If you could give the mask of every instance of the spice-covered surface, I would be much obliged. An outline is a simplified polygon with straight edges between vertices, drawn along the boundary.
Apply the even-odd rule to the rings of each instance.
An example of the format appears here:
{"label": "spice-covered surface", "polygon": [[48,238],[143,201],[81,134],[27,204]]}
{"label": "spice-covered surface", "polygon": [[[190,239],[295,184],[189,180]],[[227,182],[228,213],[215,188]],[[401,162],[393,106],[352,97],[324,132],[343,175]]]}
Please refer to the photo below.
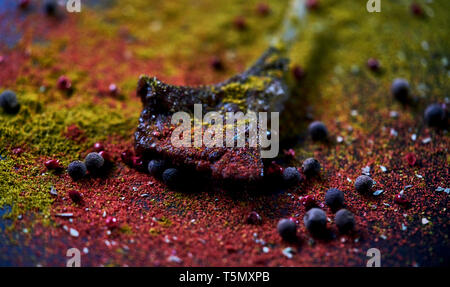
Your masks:
{"label": "spice-covered surface", "polygon": [[[284,1],[214,1],[82,1],[82,13],[69,14],[60,6],[54,15],[46,15],[40,1],[0,0],[0,90],[14,90],[21,105],[18,114],[0,113],[0,266],[65,266],[67,248],[78,247],[84,266],[366,266],[368,248],[379,248],[382,266],[424,266],[449,264],[449,180],[448,133],[443,129],[431,129],[424,124],[423,112],[428,104],[448,102],[449,82],[448,62],[450,47],[448,34],[450,1],[382,1],[382,13],[368,13],[362,1],[309,1],[307,24],[290,53],[293,80],[296,84],[281,116],[280,130],[285,139],[282,150],[277,161],[283,167],[300,166],[304,159],[314,156],[322,165],[320,177],[306,180],[292,188],[276,187],[271,191],[232,192],[211,184],[189,192],[173,192],[159,180],[125,163],[124,151],[133,149],[133,137],[142,107],[136,91],[139,74],[147,74],[175,85],[194,85],[220,82],[246,68],[267,48],[270,38],[283,20],[288,3]],[[304,227],[305,208],[300,197],[311,195],[320,206],[329,187],[344,190],[346,208],[355,214],[356,230],[348,235],[340,235],[334,223],[334,213],[325,205],[330,235],[327,239],[313,238]],[[70,162],[84,159],[99,141],[112,158],[114,166],[107,175],[86,177],[74,182],[65,170]],[[391,96],[390,87],[393,79],[401,77],[409,81],[416,104],[402,105]],[[290,217],[297,221],[299,242],[284,242],[277,232],[278,220]],[[331,141],[327,143],[313,142],[307,135],[307,126],[313,119],[326,123]],[[359,194],[354,187],[355,178],[368,173],[376,182],[372,195]],[[255,210],[263,220],[248,223],[247,218]],[[400,192],[404,201],[394,200]]]}

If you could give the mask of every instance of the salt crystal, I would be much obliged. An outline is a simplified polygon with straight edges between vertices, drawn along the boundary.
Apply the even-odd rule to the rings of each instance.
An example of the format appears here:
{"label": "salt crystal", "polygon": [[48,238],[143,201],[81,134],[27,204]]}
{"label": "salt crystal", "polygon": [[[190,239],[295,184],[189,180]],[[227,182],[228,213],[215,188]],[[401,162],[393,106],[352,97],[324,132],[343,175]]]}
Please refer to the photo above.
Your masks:
{"label": "salt crystal", "polygon": [[55,216],[62,217],[72,217],[73,215],[73,213],[57,213],[59,214],[55,214]]}
{"label": "salt crystal", "polygon": [[58,195],[57,190],[52,186],[50,190],[50,194],[56,196]]}
{"label": "salt crystal", "polygon": [[181,263],[183,262],[182,259],[174,255],[170,255],[172,256],[169,256],[168,261],[170,262]]}
{"label": "salt crystal", "polygon": [[79,236],[79,232],[75,229],[74,228],[70,228],[69,232],[72,237],[77,237]]}
{"label": "salt crystal", "polygon": [[363,168],[362,169],[362,174],[369,176],[370,174],[370,168],[371,167],[367,166]]}
{"label": "salt crystal", "polygon": [[406,231],[407,230],[407,226],[402,223],[402,231]]}
{"label": "salt crystal", "polygon": [[384,190],[378,190],[374,192],[373,195],[376,196],[377,196],[384,192]]}
{"label": "salt crystal", "polygon": [[287,258],[291,259],[293,256],[294,250],[290,247],[288,247],[282,250],[282,254],[286,256]]}
{"label": "salt crystal", "polygon": [[431,138],[429,137],[428,137],[422,140],[423,145],[424,144],[430,143],[431,142]]}
{"label": "salt crystal", "polygon": [[422,218],[422,224],[425,225],[429,223],[429,220],[425,218]]}
{"label": "salt crystal", "polygon": [[450,188],[437,187],[435,191],[440,192],[442,191],[448,194],[450,193]]}
{"label": "salt crystal", "polygon": [[390,111],[390,117],[395,118],[397,118],[399,115],[397,111]]}
{"label": "salt crystal", "polygon": [[382,172],[386,172],[387,170],[388,169],[384,166],[380,166],[380,168]]}

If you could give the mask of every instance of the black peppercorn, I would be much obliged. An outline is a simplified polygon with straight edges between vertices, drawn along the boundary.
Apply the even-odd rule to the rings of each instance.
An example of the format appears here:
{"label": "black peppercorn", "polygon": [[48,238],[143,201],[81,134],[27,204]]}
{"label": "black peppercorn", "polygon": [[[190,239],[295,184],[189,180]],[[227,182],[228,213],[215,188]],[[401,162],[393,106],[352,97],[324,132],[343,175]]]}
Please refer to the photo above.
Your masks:
{"label": "black peppercorn", "polygon": [[169,168],[164,171],[162,175],[163,182],[169,187],[171,188],[175,188],[179,186],[180,176],[179,172],[177,169],[173,168]]}
{"label": "black peppercorn", "polygon": [[313,121],[309,126],[309,133],[314,141],[321,141],[325,140],[328,136],[328,131],[324,123],[319,121]]}
{"label": "black peppercorn", "polygon": [[277,229],[277,230],[279,234],[284,240],[288,240],[289,241],[295,239],[297,230],[297,227],[295,222],[289,219],[282,219],[278,222]]}
{"label": "black peppercorn", "polygon": [[11,114],[15,114],[19,111],[20,107],[16,94],[13,91],[7,90],[0,94],[0,106],[3,108],[4,112]]}
{"label": "black peppercorn", "polygon": [[313,234],[319,234],[324,231],[325,231],[327,221],[326,214],[322,209],[316,208],[312,208],[305,214],[304,219],[304,223],[309,232]]}
{"label": "black peppercorn", "polygon": [[78,180],[82,178],[86,175],[87,170],[86,166],[83,162],[79,161],[72,161],[74,162],[70,163],[67,170],[70,177],[74,180]]}
{"label": "black peppercorn", "polygon": [[283,179],[287,186],[293,186],[297,184],[301,181],[301,176],[296,167],[289,167],[283,170]]}
{"label": "black peppercorn", "polygon": [[94,173],[99,171],[103,166],[105,161],[103,157],[100,154],[96,152],[90,152],[86,157],[84,161],[86,166],[87,170]]}
{"label": "black peppercorn", "polygon": [[424,119],[427,125],[431,127],[439,127],[443,125],[444,123],[445,115],[445,111],[441,105],[439,104],[430,104],[426,109],[424,113]]}
{"label": "black peppercorn", "polygon": [[311,176],[318,175],[320,172],[321,166],[319,162],[315,159],[313,158],[309,158],[304,161],[302,167],[303,169],[303,173],[307,176]]}
{"label": "black peppercorn", "polygon": [[348,210],[346,209],[341,209],[336,213],[335,218],[335,222],[338,228],[341,233],[345,233],[350,231],[354,229],[355,223],[354,215]]}
{"label": "black peppercorn", "polygon": [[331,188],[326,192],[325,199],[325,203],[330,207],[333,209],[335,209],[342,206],[344,202],[344,193],[340,190],[335,188]]}
{"label": "black peppercorn", "polygon": [[359,192],[363,193],[367,193],[371,190],[373,185],[373,181],[369,176],[365,175],[360,175],[355,181],[355,189]]}

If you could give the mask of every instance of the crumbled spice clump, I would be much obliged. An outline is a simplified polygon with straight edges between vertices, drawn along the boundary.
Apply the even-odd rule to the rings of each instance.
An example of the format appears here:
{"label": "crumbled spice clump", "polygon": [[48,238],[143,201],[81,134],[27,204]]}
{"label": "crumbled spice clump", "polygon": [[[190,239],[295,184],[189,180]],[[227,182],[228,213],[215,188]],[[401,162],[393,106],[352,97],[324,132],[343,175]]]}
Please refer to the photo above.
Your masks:
{"label": "crumbled spice clump", "polygon": [[[59,5],[54,16],[36,3],[7,5],[0,9],[0,92],[13,91],[21,107],[16,114],[5,112],[3,102],[0,112],[0,262],[23,266],[65,266],[66,250],[76,246],[81,252],[82,266],[366,266],[367,250],[376,246],[382,253],[382,266],[448,266],[449,243],[448,198],[448,118],[438,127],[427,124],[441,118],[441,112],[424,113],[428,106],[437,103],[446,111],[448,92],[448,30],[445,24],[450,8],[450,1],[422,1],[413,5],[399,1],[383,1],[382,13],[360,13],[365,4],[353,0],[331,1],[308,1],[307,21],[288,53],[290,71],[285,75],[290,94],[280,115],[281,150],[292,149],[296,157],[269,159],[260,165],[257,174],[271,179],[252,190],[237,193],[233,185],[226,191],[219,186],[183,174],[183,182],[193,186],[188,192],[170,189],[161,179],[147,171],[149,162],[166,158],[152,155],[141,159],[133,139],[142,109],[141,99],[136,94],[136,83],[142,73],[154,76],[171,86],[193,86],[221,82],[245,69],[265,50],[288,8],[285,1],[265,0],[270,10],[254,1],[227,0],[207,1],[163,1],[127,0],[107,4],[103,1],[83,1],[82,13],[68,13]],[[255,92],[254,103],[273,74],[248,79],[238,84],[227,83],[216,90],[227,100],[219,111],[246,110],[246,92]],[[96,152],[111,165],[107,172],[94,176],[89,173],[74,182],[68,173],[46,168],[46,161],[57,160],[64,169],[73,161],[83,159],[91,152]],[[230,174],[248,176],[250,164],[258,162],[248,151],[223,158],[224,151],[213,150],[201,159],[222,166]],[[335,211],[325,203],[326,192],[331,186],[345,192],[344,210]],[[293,166],[308,180],[287,190],[282,183],[283,169]],[[326,124],[326,140],[314,141],[308,133],[308,124],[318,119]],[[310,176],[299,169],[306,158],[315,158],[320,164],[320,176]],[[287,219],[292,234],[295,226],[295,241],[283,240],[276,228],[280,219]],[[356,192],[355,181],[362,173],[374,180],[370,192]],[[375,73],[366,68],[368,59],[375,57],[382,69]],[[320,237],[308,231],[311,226],[326,227]],[[246,159],[239,170],[232,162],[233,158]],[[202,160],[191,169],[208,170]],[[151,131],[153,138],[165,137],[164,132]],[[384,25],[389,27],[389,34],[377,30]],[[223,67],[216,63],[210,61],[220,57]],[[235,17],[244,19],[235,27]],[[17,5],[28,5],[28,9],[19,9]],[[149,76],[145,82],[157,83]],[[104,150],[93,146],[101,142]]]}

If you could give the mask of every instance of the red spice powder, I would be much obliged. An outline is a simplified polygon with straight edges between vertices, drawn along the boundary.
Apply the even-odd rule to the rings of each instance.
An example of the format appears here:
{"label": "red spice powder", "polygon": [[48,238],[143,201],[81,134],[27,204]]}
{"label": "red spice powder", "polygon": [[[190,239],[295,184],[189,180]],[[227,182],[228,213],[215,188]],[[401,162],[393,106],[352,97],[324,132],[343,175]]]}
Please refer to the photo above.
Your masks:
{"label": "red spice powder", "polygon": [[[115,167],[105,176],[90,176],[75,182],[65,173],[51,174],[52,192],[51,226],[46,225],[36,219],[37,210],[23,213],[10,233],[0,233],[0,261],[18,265],[47,265],[65,266],[66,249],[75,247],[82,251],[82,266],[322,266],[365,266],[367,249],[376,247],[382,252],[383,266],[413,266],[448,265],[448,194],[444,192],[449,176],[447,153],[450,142],[449,137],[437,132],[425,131],[433,140],[423,145],[420,140],[404,142],[410,138],[410,128],[416,123],[401,117],[395,123],[389,122],[398,133],[398,137],[389,137],[379,128],[385,124],[387,114],[372,112],[370,106],[367,112],[372,117],[367,128],[347,130],[354,121],[343,117],[336,121],[333,112],[322,114],[331,135],[345,134],[351,144],[310,143],[306,138],[295,154],[300,160],[312,156],[321,162],[323,171],[320,177],[306,179],[302,185],[288,190],[250,191],[237,194],[214,185],[191,192],[176,192],[169,189],[158,179],[132,167],[138,162],[133,152],[131,140],[109,138],[102,142]],[[75,62],[79,70],[91,72],[85,90],[94,90],[133,77],[137,78],[142,71],[156,74],[165,68],[162,60],[144,60],[123,55],[129,44],[124,41],[100,41],[94,45],[78,45],[81,33],[71,18],[57,25],[33,18],[33,27],[49,37],[60,38],[68,33],[73,36],[59,57],[61,67],[72,67]],[[356,229],[353,233],[345,235],[339,233],[334,223],[334,212],[323,204],[325,192],[330,187],[342,189],[345,195],[345,208],[355,214]],[[15,49],[4,54],[0,78],[4,86],[14,86],[19,75],[24,76],[29,58],[23,49]],[[331,238],[313,238],[303,226],[303,217],[307,208],[314,203],[324,209],[328,218],[327,226]],[[200,56],[188,70],[180,63],[180,74],[170,78],[175,84],[200,83],[206,78],[202,64],[207,67],[210,56]],[[376,182],[376,188],[384,191],[378,196],[357,193],[354,189],[354,181],[366,166],[370,167],[371,176]],[[295,244],[283,242],[275,229],[279,218],[291,218],[297,223],[299,242]],[[81,141],[85,133],[75,124],[67,127],[64,136],[75,141]],[[266,166],[266,174],[280,176],[285,165],[274,162]],[[102,73],[98,70],[108,58],[124,67]],[[247,224],[246,219],[252,210],[262,218],[259,224]],[[24,180],[34,181],[42,178],[32,173],[23,175]],[[47,82],[43,75],[35,73],[37,86]],[[289,259],[283,252],[289,246],[295,251]],[[402,156],[406,144],[413,151],[412,155]],[[128,106],[114,98],[106,100],[121,106]],[[34,164],[41,167],[46,159],[38,159]],[[92,57],[92,52],[98,49],[104,52]],[[300,104],[316,94],[310,92]],[[15,168],[20,169],[22,164],[17,160]],[[26,198],[28,191],[23,191],[21,197]],[[427,159],[417,164],[417,158]],[[388,167],[385,173],[379,166]],[[138,100],[130,95],[130,102]],[[321,108],[328,108],[326,102]]]}

